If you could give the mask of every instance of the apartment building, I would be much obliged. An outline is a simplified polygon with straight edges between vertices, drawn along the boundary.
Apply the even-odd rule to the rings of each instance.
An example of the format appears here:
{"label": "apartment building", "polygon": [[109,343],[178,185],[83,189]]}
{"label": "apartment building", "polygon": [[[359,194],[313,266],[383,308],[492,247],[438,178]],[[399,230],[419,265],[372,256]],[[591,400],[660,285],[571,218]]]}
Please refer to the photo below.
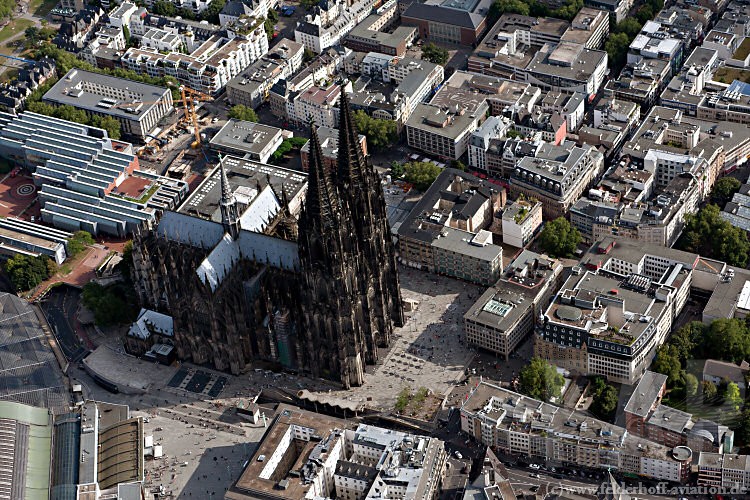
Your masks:
{"label": "apartment building", "polygon": [[488,231],[493,225],[499,225],[499,214],[506,201],[505,190],[472,175],[452,168],[445,168],[406,218],[397,228],[399,252],[399,258],[405,265],[486,285],[494,283],[502,273],[502,247],[493,243],[492,233]]}
{"label": "apartment building", "polygon": [[[338,145],[339,129],[324,127],[317,127],[317,132],[320,143],[324,167],[330,172],[336,172],[338,168]],[[310,148],[309,140],[300,150],[301,162],[302,170],[307,172],[309,168]],[[368,156],[367,141],[365,135],[359,134],[358,138],[360,146],[364,156]]]}
{"label": "apartment building", "polygon": [[314,86],[310,87],[296,95],[292,95],[290,100],[287,103],[287,116],[290,121],[300,126],[307,126],[312,119],[316,125],[331,128],[336,128],[338,124],[338,108],[336,107],[342,90],[340,86],[336,84],[332,84],[325,88]]}
{"label": "apartment building", "polygon": [[579,468],[583,467],[605,470],[617,470],[621,473],[638,475],[657,480],[681,482],[687,481],[692,455],[688,450],[678,450],[629,434],[626,429],[592,418],[587,415],[527,397],[481,380],[469,393],[460,409],[462,431],[475,441],[487,446],[493,446],[508,454],[517,454],[533,460],[542,460],[552,464]]}
{"label": "apartment building", "polygon": [[170,76],[176,78],[179,83],[204,93],[214,95],[220,92],[228,82],[243,70],[262,57],[268,50],[268,39],[264,30],[262,20],[244,19],[243,26],[235,26],[236,31],[229,33],[229,39],[219,34],[212,36],[189,54],[174,52],[164,54],[154,49],[129,48],[123,55],[121,60],[122,66],[141,74],[146,74],[153,77]]}
{"label": "apartment building", "polygon": [[289,78],[301,69],[304,52],[304,46],[291,40],[282,39],[267,53],[242,71],[228,82],[226,86],[228,100],[233,105],[244,105],[248,107],[257,108],[267,99],[272,86],[280,80]]}
{"label": "apartment building", "polygon": [[516,198],[522,194],[528,198],[534,198],[542,203],[544,219],[551,220],[565,215],[570,207],[574,204],[585,190],[591,186],[603,171],[604,156],[592,146],[579,147],[568,143],[563,145],[542,144],[536,151],[535,156],[522,156],[510,176],[510,196]]}
{"label": "apartment building", "polygon": [[346,49],[341,51],[331,48],[319,55],[294,75],[286,79],[281,79],[271,86],[268,97],[269,105],[272,114],[285,120],[289,119],[287,112],[287,104],[296,93],[302,92],[317,84],[321,85],[328,81],[342,69],[343,62],[350,50]]}
{"label": "apartment building", "polygon": [[502,220],[502,227],[503,243],[519,248],[524,248],[534,237],[542,225],[542,204],[534,199],[528,200],[519,197],[519,198],[503,211]]}
{"label": "apartment building", "polygon": [[661,403],[662,398],[666,393],[667,376],[647,370],[634,389],[624,408],[626,429],[633,434],[672,447],[687,447],[695,453],[706,452],[720,452],[731,447],[734,432],[727,427],[711,421],[699,419],[694,422],[692,414],[672,408]]}
{"label": "apartment building", "polygon": [[511,127],[511,121],[506,118],[498,116],[489,116],[480,127],[471,134],[468,150],[468,157],[469,167],[487,171],[488,170],[487,153],[492,143],[493,139],[504,137],[506,133]]}
{"label": "apartment building", "polygon": [[[435,438],[430,438],[348,421],[310,412],[291,406],[281,404],[255,454],[246,464],[243,472],[224,497],[231,500],[241,500],[261,497],[269,499],[298,500],[315,497],[360,499],[380,497],[391,498],[404,498],[410,492],[420,492],[424,498],[435,498],[439,492],[447,456],[443,442]],[[305,457],[299,471],[294,468],[294,462],[283,458],[290,456],[291,450],[301,450],[300,457]]]}
{"label": "apartment building", "polygon": [[321,4],[312,14],[307,15],[303,21],[298,22],[294,32],[296,41],[315,53],[319,54],[329,48],[339,44],[356,26],[364,21],[370,14],[375,4],[375,0],[360,0],[350,5],[340,0],[332,0]]}
{"label": "apartment building", "polygon": [[472,305],[464,316],[464,326],[467,342],[472,345],[508,358],[520,343],[524,341],[532,331],[540,311],[544,309],[555,290],[562,272],[562,266],[560,262],[524,249],[512,263],[500,279],[493,285]]}
{"label": "apartment building", "polygon": [[124,134],[142,142],[156,128],[162,118],[173,110],[171,90],[155,86],[102,74],[85,71],[74,68],[56,82],[43,96],[43,101],[58,106],[69,105],[93,115],[108,116],[118,120]]}
{"label": "apartment building", "polygon": [[131,143],[110,140],[104,130],[27,112],[19,115],[0,113],[0,156],[10,162],[32,170],[35,184],[42,187],[39,193],[42,220],[56,228],[71,232],[85,230],[95,235],[102,234],[123,238],[142,225],[152,223],[161,211],[173,209],[186,197],[188,189],[187,183],[139,170],[138,157],[134,155]]}

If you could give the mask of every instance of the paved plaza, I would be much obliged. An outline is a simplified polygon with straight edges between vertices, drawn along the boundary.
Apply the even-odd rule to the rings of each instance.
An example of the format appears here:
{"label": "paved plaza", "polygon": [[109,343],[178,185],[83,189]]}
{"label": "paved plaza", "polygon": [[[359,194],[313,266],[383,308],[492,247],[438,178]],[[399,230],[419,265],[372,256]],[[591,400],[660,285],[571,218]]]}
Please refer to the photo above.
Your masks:
{"label": "paved plaza", "polygon": [[463,326],[463,315],[483,290],[480,286],[400,266],[401,291],[405,301],[412,300],[417,303],[416,310],[406,313],[407,320],[404,326],[395,330],[392,348],[381,351],[381,361],[373,367],[368,367],[364,385],[347,391],[332,391],[334,395],[353,401],[360,401],[371,407],[383,409],[392,409],[399,392],[406,386],[414,390],[424,387],[442,397],[458,379],[462,377],[474,354],[465,344]]}

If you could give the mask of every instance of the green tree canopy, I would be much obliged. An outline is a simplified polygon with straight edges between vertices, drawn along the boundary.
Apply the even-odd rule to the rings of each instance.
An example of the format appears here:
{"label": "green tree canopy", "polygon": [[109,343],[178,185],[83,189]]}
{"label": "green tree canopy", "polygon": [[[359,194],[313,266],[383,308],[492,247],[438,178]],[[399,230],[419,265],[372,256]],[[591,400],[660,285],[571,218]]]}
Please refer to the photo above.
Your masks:
{"label": "green tree canopy", "polygon": [[528,16],[530,13],[530,3],[520,0],[495,0],[490,9],[490,15],[493,17],[498,17],[504,13],[513,13]]}
{"label": "green tree canopy", "polygon": [[610,33],[610,34],[605,43],[605,49],[608,55],[609,66],[613,68],[618,68],[624,66],[631,41],[627,34],[623,33]]}
{"label": "green tree canopy", "polygon": [[154,2],[151,8],[151,12],[157,15],[173,17],[177,14],[177,8],[175,4],[170,1],[166,0],[159,0]]}
{"label": "green tree canopy", "polygon": [[748,263],[748,252],[750,252],[750,242],[744,230],[733,226],[719,215],[720,211],[718,206],[711,204],[700,210],[695,214],[686,215],[686,224],[682,235],[677,244],[678,248],[699,254],[705,257],[709,257],[724,261],[733,266],[746,267]]}
{"label": "green tree canopy", "polygon": [[701,388],[703,396],[703,401],[706,403],[713,403],[717,397],[718,393],[718,390],[715,384],[710,381],[701,381]]}
{"label": "green tree canopy", "polygon": [[562,216],[552,221],[546,223],[540,235],[539,240],[541,248],[552,256],[558,257],[562,257],[573,254],[582,240],[582,238],[578,230],[573,226]]}
{"label": "green tree canopy", "polygon": [[618,394],[617,390],[614,386],[607,384],[603,377],[594,377],[589,391],[593,399],[592,403],[589,409],[598,417],[605,420],[610,420],[613,416],[617,406],[618,400]]}
{"label": "green tree canopy", "polygon": [[668,384],[673,385],[682,382],[682,369],[680,361],[675,348],[669,345],[662,345],[657,351],[656,357],[651,367],[651,370],[668,376]]}
{"label": "green tree canopy", "polygon": [[257,114],[253,108],[242,105],[234,105],[229,111],[228,115],[230,118],[247,121],[254,122],[258,122],[259,119]]}
{"label": "green tree canopy", "polygon": [[94,314],[96,325],[105,326],[127,323],[133,321],[138,311],[136,306],[137,302],[133,296],[133,292],[132,287],[127,287],[120,283],[108,287],[104,287],[94,282],[89,282],[83,287],[82,299],[85,306],[91,310]]}
{"label": "green tree canopy", "polygon": [[531,397],[545,401],[549,401],[553,398],[559,398],[561,394],[561,390],[564,385],[564,377],[558,373],[555,366],[540,358],[534,357],[520,372],[519,376],[520,384],[520,390]]}
{"label": "green tree canopy", "polygon": [[687,373],[683,376],[685,384],[685,392],[687,397],[690,398],[696,396],[698,389],[699,382],[696,376],[691,373]]}
{"label": "green tree canopy", "polygon": [[443,65],[443,66],[447,63],[449,56],[448,50],[438,46],[433,43],[426,43],[422,48],[422,53],[421,55],[422,59],[426,60],[435,64]]}
{"label": "green tree canopy", "polygon": [[369,147],[379,151],[387,148],[398,140],[397,126],[395,121],[391,120],[373,118],[368,115],[362,110],[357,110],[354,114],[354,123],[359,133],[366,136]]}
{"label": "green tree canopy", "polygon": [[429,188],[441,172],[442,170],[438,166],[431,162],[409,162],[404,165],[405,176],[405,180],[410,183],[413,184],[416,189],[423,192]]}
{"label": "green tree canopy", "polygon": [[733,382],[729,382],[724,393],[724,398],[726,402],[730,404],[732,408],[735,412],[739,411],[742,405],[743,399],[741,395],[740,390],[737,384]]}
{"label": "green tree canopy", "polygon": [[72,258],[76,256],[85,249],[86,246],[93,245],[95,242],[91,234],[86,231],[77,231],[68,239],[67,246],[67,255]]}
{"label": "green tree canopy", "polygon": [[5,270],[9,277],[12,284],[16,291],[25,291],[33,288],[52,275],[56,269],[55,263],[48,257],[43,255],[37,256],[30,256],[18,254],[9,259],[5,263]]}
{"label": "green tree canopy", "polygon": [[732,198],[735,193],[738,192],[742,184],[739,180],[732,177],[724,177],[718,180],[717,180],[712,189],[710,195],[710,201],[720,207],[724,207]]}

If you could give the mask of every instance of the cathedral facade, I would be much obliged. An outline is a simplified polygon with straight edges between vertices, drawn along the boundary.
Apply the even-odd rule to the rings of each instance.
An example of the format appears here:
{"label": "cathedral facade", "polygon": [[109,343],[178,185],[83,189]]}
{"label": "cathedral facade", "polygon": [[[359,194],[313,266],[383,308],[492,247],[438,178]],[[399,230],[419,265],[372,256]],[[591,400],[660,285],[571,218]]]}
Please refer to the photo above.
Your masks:
{"label": "cathedral facade", "polygon": [[311,125],[309,178],[298,208],[288,199],[286,191],[259,183],[252,193],[232,187],[225,170],[225,161],[221,160],[216,175],[220,181],[220,197],[215,218],[200,217],[181,211],[165,213],[154,228],[136,233],[133,250],[135,280],[142,305],[172,314],[174,321],[174,344],[180,359],[212,364],[218,369],[241,374],[254,361],[270,362],[312,376],[338,380],[345,388],[363,384],[365,365],[378,361],[378,348],[390,345],[393,328],[404,324],[395,253],[379,178],[362,154],[347,96],[342,93],[337,171],[329,171],[325,166],[316,129]]}

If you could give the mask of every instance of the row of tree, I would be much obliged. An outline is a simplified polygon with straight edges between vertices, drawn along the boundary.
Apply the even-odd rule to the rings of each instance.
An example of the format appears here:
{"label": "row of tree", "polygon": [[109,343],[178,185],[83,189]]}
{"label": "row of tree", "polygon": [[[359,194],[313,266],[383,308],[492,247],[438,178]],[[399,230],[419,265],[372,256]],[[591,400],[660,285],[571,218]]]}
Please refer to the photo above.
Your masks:
{"label": "row of tree", "polygon": [[745,268],[748,264],[748,254],[750,250],[750,242],[746,233],[743,229],[736,227],[720,216],[720,208],[716,205],[710,204],[693,214],[686,215],[683,232],[675,247],[691,252],[696,253],[704,257],[714,258],[726,262],[730,265]]}
{"label": "row of tree", "polygon": [[552,9],[544,3],[537,0],[531,0],[527,1],[519,0],[495,0],[490,9],[490,17],[495,20],[501,15],[505,13],[511,13],[535,17],[551,17],[571,21],[583,6],[583,0],[568,0],[565,4],[558,8]]}
{"label": "row of tree", "polygon": [[121,125],[118,120],[110,116],[102,116],[94,114],[90,114],[83,110],[75,108],[70,105],[57,106],[42,102],[28,102],[25,108],[29,111],[73,122],[97,127],[106,130],[111,139],[121,139]]}
{"label": "row of tree", "polygon": [[148,10],[157,15],[172,17],[178,16],[190,20],[207,21],[213,24],[219,24],[219,14],[226,4],[226,0],[212,0],[205,10],[196,15],[191,9],[183,8],[179,8],[173,3],[167,0],[160,0],[152,4],[154,5]]}

